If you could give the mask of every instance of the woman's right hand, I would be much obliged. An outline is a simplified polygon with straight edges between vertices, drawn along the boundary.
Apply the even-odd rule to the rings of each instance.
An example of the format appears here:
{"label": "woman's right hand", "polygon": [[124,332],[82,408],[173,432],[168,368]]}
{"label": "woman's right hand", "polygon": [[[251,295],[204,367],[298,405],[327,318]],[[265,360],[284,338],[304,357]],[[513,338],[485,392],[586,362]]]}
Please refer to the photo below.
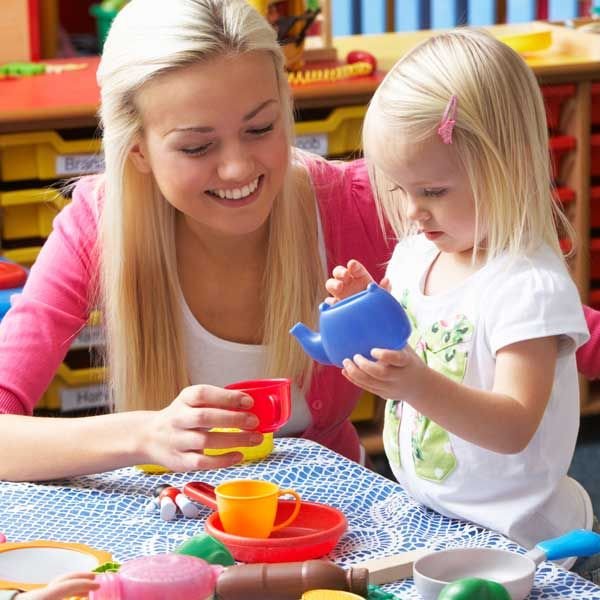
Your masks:
{"label": "woman's right hand", "polygon": [[[332,277],[327,280],[325,286],[331,298],[324,300],[330,304],[334,303],[366,289],[369,283],[374,282],[373,278],[363,264],[352,258],[348,263],[346,267],[339,265],[334,268],[332,272]],[[383,278],[380,285],[389,291],[389,282],[387,278]]]}
{"label": "woman's right hand", "polygon": [[[204,470],[231,466],[242,461],[243,455],[239,452],[232,452],[216,456],[208,456],[203,453],[204,448],[216,449],[259,445],[263,439],[262,433],[252,430],[258,426],[258,418],[248,410],[253,405],[253,398],[240,391],[230,390],[208,385],[195,385],[184,388],[170,405],[159,411],[146,413],[150,416],[142,434],[142,462],[161,465],[173,471]],[[243,430],[239,432],[210,432],[211,428],[234,428]]]}

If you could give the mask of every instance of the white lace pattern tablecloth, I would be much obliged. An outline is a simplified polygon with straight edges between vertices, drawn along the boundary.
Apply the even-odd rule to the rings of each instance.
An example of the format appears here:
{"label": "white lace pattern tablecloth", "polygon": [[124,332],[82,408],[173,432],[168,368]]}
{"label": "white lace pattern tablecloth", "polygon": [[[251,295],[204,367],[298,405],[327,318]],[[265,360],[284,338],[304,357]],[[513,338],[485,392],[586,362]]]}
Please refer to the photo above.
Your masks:
{"label": "white lace pattern tablecloth", "polygon": [[[523,550],[500,535],[461,521],[450,520],[412,501],[401,486],[374,473],[313,442],[294,438],[283,438],[276,441],[274,451],[268,459],[231,468],[209,472],[158,475],[147,475],[133,468],[41,484],[0,482],[0,531],[12,542],[40,539],[83,543],[109,552],[120,562],[138,556],[171,551],[185,539],[203,531],[203,521],[211,510],[202,507],[199,521],[180,517],[170,522],[163,522],[157,513],[147,515],[144,510],[156,485],[167,482],[179,488],[191,480],[202,480],[215,485],[227,479],[240,478],[266,479],[296,490],[307,500],[329,504],[341,510],[348,518],[349,528],[329,558],[345,567],[368,558],[385,556],[424,547],[435,549],[464,546],[503,547],[519,552]],[[532,599],[600,599],[600,588],[546,561],[537,570]],[[383,587],[403,599],[419,599],[412,578]]]}

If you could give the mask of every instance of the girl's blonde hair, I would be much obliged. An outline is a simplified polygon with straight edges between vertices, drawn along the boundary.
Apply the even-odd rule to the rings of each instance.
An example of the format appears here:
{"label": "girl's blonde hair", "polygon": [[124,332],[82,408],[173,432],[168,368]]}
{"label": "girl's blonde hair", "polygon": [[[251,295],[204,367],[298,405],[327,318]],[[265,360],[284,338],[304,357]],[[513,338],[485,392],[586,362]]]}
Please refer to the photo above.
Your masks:
{"label": "girl's blonde hair", "polygon": [[476,241],[484,234],[487,257],[492,258],[500,253],[527,254],[544,242],[560,254],[557,229],[572,235],[572,228],[558,206],[555,198],[549,156],[547,127],[544,104],[538,84],[531,70],[516,52],[487,33],[479,30],[458,29],[427,39],[398,61],[377,90],[367,111],[363,134],[364,151],[380,211],[389,221],[398,236],[403,238],[412,231],[405,214],[402,193],[389,191],[393,185],[382,165],[393,165],[396,144],[418,143],[436,135],[445,109],[452,95],[457,95],[458,107],[452,141],[468,177],[474,198],[477,217]]}
{"label": "girl's blonde hair", "polygon": [[[137,95],[147,83],[177,69],[224,55],[265,52],[272,58],[278,84],[288,140],[293,136],[293,116],[290,92],[284,69],[284,58],[270,24],[244,0],[131,0],[116,17],[107,38],[97,77],[101,90],[101,119],[106,168],[99,240],[100,266],[99,300],[107,329],[107,357],[111,394],[118,409],[159,409],[167,405],[189,382],[184,351],[174,233],[176,211],[161,195],[152,176],[139,173],[130,160],[130,150],[142,132],[142,120],[136,104]],[[270,218],[269,246],[263,286],[266,318],[260,326],[268,352],[265,376],[288,376],[307,382],[311,362],[287,332],[297,320],[315,321],[323,273],[318,251],[316,211],[312,189],[305,169],[290,164],[282,190],[274,204]]]}

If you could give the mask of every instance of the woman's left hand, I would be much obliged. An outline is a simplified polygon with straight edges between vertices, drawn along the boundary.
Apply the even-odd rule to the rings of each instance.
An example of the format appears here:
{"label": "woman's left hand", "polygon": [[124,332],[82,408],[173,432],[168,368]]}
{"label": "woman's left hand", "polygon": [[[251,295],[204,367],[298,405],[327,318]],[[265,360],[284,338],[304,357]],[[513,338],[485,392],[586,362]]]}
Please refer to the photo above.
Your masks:
{"label": "woman's left hand", "polygon": [[360,388],[365,389],[383,398],[410,402],[412,398],[417,397],[426,376],[427,366],[408,344],[403,350],[373,349],[370,355],[376,360],[371,360],[361,355],[355,355],[352,360],[346,358],[343,362],[343,375]]}

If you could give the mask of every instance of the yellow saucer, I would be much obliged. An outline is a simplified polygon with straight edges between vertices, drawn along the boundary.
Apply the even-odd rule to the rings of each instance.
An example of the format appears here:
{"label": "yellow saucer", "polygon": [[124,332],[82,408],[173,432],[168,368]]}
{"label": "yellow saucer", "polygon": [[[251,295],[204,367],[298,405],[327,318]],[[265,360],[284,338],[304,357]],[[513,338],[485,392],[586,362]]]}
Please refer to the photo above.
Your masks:
{"label": "yellow saucer", "polygon": [[363,597],[350,592],[339,590],[315,589],[303,593],[301,600],[362,600]]}
{"label": "yellow saucer", "polygon": [[[219,449],[205,449],[204,454],[211,456],[216,456],[231,452],[241,452],[243,456],[243,461],[253,461],[262,459],[269,455],[273,449],[273,433],[265,433],[261,444],[256,446],[227,448]],[[146,464],[141,464],[134,467],[148,474],[160,474],[169,473],[170,470],[160,465]],[[231,432],[240,431],[235,429],[216,428],[212,431],[224,431]]]}
{"label": "yellow saucer", "polygon": [[498,39],[509,46],[518,53],[523,53],[533,52],[548,49],[552,44],[552,33],[549,29],[543,31],[539,31],[524,33],[518,33],[506,35],[499,35]]}

